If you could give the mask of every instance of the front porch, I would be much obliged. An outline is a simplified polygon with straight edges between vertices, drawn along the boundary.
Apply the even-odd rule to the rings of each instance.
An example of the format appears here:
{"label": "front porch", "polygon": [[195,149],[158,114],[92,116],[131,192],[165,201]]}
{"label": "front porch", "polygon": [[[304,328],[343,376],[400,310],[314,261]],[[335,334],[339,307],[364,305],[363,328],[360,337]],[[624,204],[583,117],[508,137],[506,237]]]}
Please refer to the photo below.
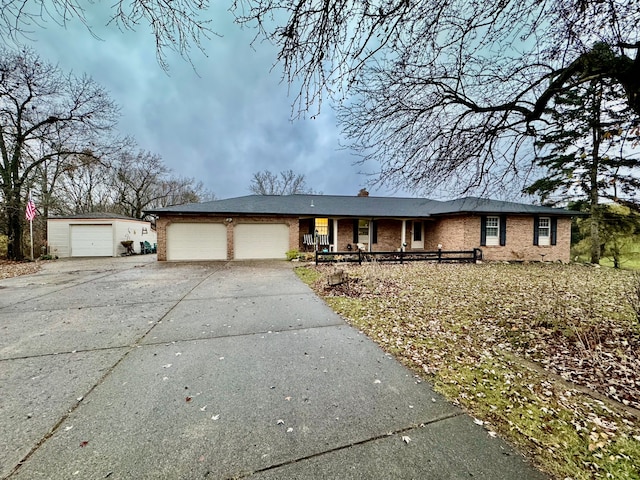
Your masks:
{"label": "front porch", "polygon": [[[354,252],[360,250],[367,252],[427,251],[434,251],[443,246],[439,238],[439,221],[431,219],[395,219],[333,218],[300,218],[299,223],[299,250],[310,252],[314,251],[327,252]],[[463,246],[450,244],[448,249],[459,249]]]}

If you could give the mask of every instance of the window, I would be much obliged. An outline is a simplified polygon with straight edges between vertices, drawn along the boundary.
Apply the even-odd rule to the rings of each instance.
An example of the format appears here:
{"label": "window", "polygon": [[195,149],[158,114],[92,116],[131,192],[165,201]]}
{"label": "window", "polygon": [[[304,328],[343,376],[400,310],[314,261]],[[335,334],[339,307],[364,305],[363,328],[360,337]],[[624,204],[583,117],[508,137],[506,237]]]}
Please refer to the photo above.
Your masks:
{"label": "window", "polygon": [[486,219],[486,245],[490,246],[495,245],[499,245],[499,217],[495,216],[488,216]]}
{"label": "window", "polygon": [[545,246],[550,245],[551,229],[551,222],[549,217],[540,217],[538,221],[538,245]]}
{"label": "window", "polygon": [[327,218],[316,218],[315,221],[315,229],[318,235],[328,235],[329,233],[329,219]]}

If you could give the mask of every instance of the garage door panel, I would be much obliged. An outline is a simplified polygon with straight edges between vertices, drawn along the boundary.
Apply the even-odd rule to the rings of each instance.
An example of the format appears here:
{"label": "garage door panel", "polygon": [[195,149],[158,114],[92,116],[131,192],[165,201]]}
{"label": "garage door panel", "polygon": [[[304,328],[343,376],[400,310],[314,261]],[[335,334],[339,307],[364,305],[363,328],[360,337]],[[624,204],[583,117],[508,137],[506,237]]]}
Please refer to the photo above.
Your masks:
{"label": "garage door panel", "polygon": [[227,260],[227,243],[226,226],[218,223],[172,223],[167,228],[167,260]]}
{"label": "garage door panel", "polygon": [[234,230],[234,255],[236,259],[282,259],[286,257],[286,253],[289,249],[289,228],[287,224],[237,224]]}
{"label": "garage door panel", "polygon": [[109,224],[95,224],[93,225],[71,225],[71,256],[76,257],[113,256],[114,245],[113,234],[113,227]]}

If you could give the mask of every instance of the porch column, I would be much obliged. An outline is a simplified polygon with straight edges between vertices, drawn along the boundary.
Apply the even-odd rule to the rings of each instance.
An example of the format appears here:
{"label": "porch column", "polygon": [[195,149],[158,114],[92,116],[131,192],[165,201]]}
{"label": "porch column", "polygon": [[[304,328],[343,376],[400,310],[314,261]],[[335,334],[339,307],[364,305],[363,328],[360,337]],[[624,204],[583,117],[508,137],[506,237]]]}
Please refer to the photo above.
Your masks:
{"label": "porch column", "polygon": [[401,248],[403,252],[404,250],[404,246],[403,246],[406,242],[406,220],[404,219],[402,220],[401,239]]}
{"label": "porch column", "polygon": [[334,218],[332,221],[333,221],[333,251],[339,251],[338,244],[338,220]]}

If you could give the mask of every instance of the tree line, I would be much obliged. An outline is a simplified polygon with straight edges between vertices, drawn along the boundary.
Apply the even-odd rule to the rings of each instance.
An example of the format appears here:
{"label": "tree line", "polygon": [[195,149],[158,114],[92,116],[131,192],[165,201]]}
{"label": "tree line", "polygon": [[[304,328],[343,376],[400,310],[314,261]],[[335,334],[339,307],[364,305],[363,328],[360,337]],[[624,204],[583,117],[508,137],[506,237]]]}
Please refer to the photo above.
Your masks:
{"label": "tree line", "polygon": [[36,236],[42,242],[45,237],[46,219],[49,215],[67,215],[99,211],[143,219],[145,209],[214,198],[201,182],[179,176],[170,170],[159,155],[136,148],[133,139],[120,137],[115,133],[120,110],[104,89],[88,76],[75,76],[40,58],[28,47],[15,52],[5,47],[0,50],[0,235],[7,236],[7,258],[23,259],[25,248],[25,206],[28,195],[36,203],[39,216],[36,226]]}

